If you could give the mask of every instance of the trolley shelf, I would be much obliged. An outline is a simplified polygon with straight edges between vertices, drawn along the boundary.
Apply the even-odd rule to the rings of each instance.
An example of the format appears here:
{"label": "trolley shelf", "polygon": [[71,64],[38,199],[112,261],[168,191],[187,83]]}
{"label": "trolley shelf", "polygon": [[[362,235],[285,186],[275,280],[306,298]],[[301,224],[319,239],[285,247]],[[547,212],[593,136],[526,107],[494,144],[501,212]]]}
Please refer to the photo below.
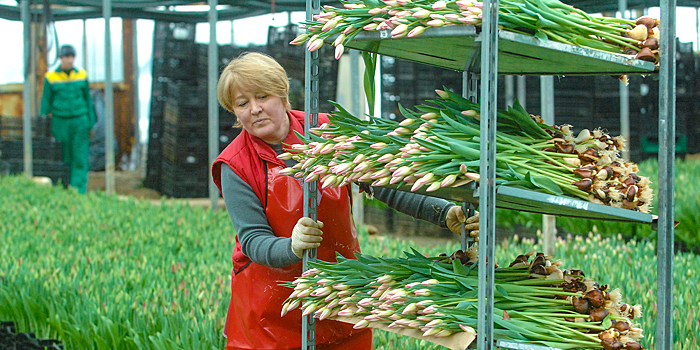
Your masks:
{"label": "trolley shelf", "polygon": [[[653,63],[636,59],[631,56],[569,45],[553,41],[544,42],[531,36],[505,31],[498,31],[499,41],[498,74],[534,75],[580,75],[603,74],[619,75],[628,74],[648,74],[656,71]],[[476,27],[464,25],[456,25],[438,28],[431,28],[419,37],[392,39],[389,30],[361,32],[346,47],[440,67],[461,71],[469,70],[475,73],[479,73],[481,35],[476,33]]]}
{"label": "trolley shelf", "polygon": [[[496,191],[496,207],[499,208],[560,216],[564,216],[591,219],[651,224],[656,223],[656,217],[651,214],[603,205],[568,197],[552,195],[534,191],[504,186],[497,186]],[[478,204],[478,188],[473,182],[456,188],[442,188],[432,192],[426,192],[421,189],[415,192],[458,202],[464,202]],[[410,188],[398,187],[397,190],[408,191]]]}

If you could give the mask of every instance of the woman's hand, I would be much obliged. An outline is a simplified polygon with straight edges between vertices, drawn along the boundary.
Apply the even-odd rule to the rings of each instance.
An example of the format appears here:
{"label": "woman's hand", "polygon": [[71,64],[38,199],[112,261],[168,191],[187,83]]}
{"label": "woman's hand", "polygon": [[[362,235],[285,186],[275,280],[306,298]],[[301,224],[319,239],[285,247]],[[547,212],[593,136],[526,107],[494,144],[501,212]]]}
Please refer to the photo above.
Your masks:
{"label": "woman's hand", "polygon": [[302,217],[293,228],[291,244],[293,252],[298,258],[302,258],[304,249],[305,250],[319,247],[322,240],[322,236],[323,232],[319,229],[322,229],[324,225],[321,221],[314,222],[313,220],[307,217]]}
{"label": "woman's hand", "polygon": [[478,211],[473,217],[466,218],[465,214],[462,210],[461,206],[455,205],[449,209],[446,218],[446,225],[453,233],[457,234],[461,234],[461,224],[466,223],[465,230],[469,232],[470,236],[478,238],[479,234],[479,215]]}

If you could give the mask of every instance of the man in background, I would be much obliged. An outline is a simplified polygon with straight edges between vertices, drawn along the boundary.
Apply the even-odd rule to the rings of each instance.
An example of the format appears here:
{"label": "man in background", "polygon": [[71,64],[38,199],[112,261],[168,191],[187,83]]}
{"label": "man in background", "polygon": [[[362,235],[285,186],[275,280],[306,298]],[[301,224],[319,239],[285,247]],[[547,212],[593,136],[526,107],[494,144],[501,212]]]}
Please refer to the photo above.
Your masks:
{"label": "man in background", "polygon": [[76,51],[72,45],[62,45],[59,50],[60,64],[55,70],[48,71],[45,76],[40,114],[51,116],[51,130],[53,137],[61,143],[63,160],[70,166],[70,186],[76,188],[78,192],[84,194],[87,189],[89,162],[90,131],[97,120],[91,97],[86,70],[74,66]]}

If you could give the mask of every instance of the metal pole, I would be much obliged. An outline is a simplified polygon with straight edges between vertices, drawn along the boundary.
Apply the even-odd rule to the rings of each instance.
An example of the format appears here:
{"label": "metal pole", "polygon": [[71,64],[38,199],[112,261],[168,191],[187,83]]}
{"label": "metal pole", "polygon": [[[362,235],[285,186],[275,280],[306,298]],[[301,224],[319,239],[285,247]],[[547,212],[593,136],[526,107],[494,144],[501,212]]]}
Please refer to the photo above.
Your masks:
{"label": "metal pole", "polygon": [[82,67],[87,71],[89,72],[91,68],[88,68],[88,56],[87,46],[88,48],[87,41],[87,19],[83,19],[82,22],[83,35],[82,36],[83,40],[82,45],[82,53],[83,63]]}
{"label": "metal pole", "polygon": [[[310,129],[318,125],[319,99],[319,57],[318,50],[311,52],[305,49],[305,113],[304,134],[308,135]],[[317,181],[312,181],[304,184],[304,211],[303,215],[310,218],[315,221],[317,217]],[[302,316],[302,350],[316,350],[316,322],[312,315]],[[313,21],[313,15],[320,13],[320,0],[306,0],[306,21]],[[308,263],[316,260],[316,249],[306,249],[303,254],[303,271],[308,270]]]}
{"label": "metal pole", "polygon": [[[350,85],[351,113],[359,118],[364,119],[364,114],[362,110],[363,100],[360,91],[360,76],[361,78],[359,63],[360,63],[358,50],[350,50],[349,54],[350,60]],[[353,211],[354,221],[356,226],[364,224],[364,199],[362,195],[359,191],[359,186],[355,184],[352,184]]]}
{"label": "metal pole", "polygon": [[676,92],[675,88],[676,72],[676,29],[676,0],[661,0],[661,41],[661,56],[659,74],[660,78],[659,105],[659,171],[658,176],[659,190],[657,266],[657,303],[658,309],[655,348],[662,350],[669,350],[673,348],[673,322],[672,318],[674,309],[673,294],[674,218],[674,176],[675,148],[675,104]]}
{"label": "metal pole", "polygon": [[505,102],[506,106],[511,106],[514,104],[515,96],[515,77],[512,75],[506,75],[505,78]]}
{"label": "metal pole", "polygon": [[495,209],[496,197],[495,179],[496,153],[496,136],[498,53],[498,0],[488,0],[483,2],[483,20],[481,38],[481,99],[480,148],[481,152],[479,197],[480,211],[480,225],[479,268],[477,350],[489,350],[494,348],[493,336],[494,280],[494,256],[496,217]]}
{"label": "metal pole", "polygon": [[[541,116],[546,124],[553,125],[555,117],[554,106],[554,97],[553,76],[540,76]],[[544,214],[543,217],[543,226],[542,230],[543,236],[543,250],[545,255],[550,256],[555,256],[556,227],[556,216]]]}
{"label": "metal pole", "polygon": [[517,76],[517,90],[516,92],[518,101],[523,108],[527,110],[527,101],[526,80],[526,76]]}
{"label": "metal pole", "polygon": [[114,140],[114,106],[113,97],[112,74],[111,25],[110,27],[111,17],[111,0],[103,0],[103,15],[105,23],[105,109],[104,113],[105,119],[105,145],[106,169],[105,173],[106,191],[109,195],[115,192],[115,181],[114,176],[115,166],[114,157],[115,159]]}
{"label": "metal pole", "polygon": [[[620,122],[621,134],[626,140],[630,140],[629,101],[629,88],[624,82],[620,81],[619,84],[620,116]],[[627,4],[627,0],[618,0],[619,11],[622,18],[626,18]],[[629,161],[629,148],[625,148],[622,152],[622,156],[624,160]]]}
{"label": "metal pole", "polygon": [[[478,103],[478,75],[472,73],[473,68],[469,63],[468,65],[463,73],[462,88],[462,96],[474,103]],[[468,235],[466,228],[466,223],[462,223],[460,237],[460,246],[463,251],[467,251],[475,242],[475,238]],[[468,219],[469,217],[475,215],[476,204],[463,202],[462,205],[462,209]]]}
{"label": "metal pole", "polygon": [[32,58],[30,14],[29,0],[23,0],[21,4],[21,16],[23,24],[24,38],[23,52],[24,64],[23,106],[23,137],[24,159],[24,168],[25,176],[29,178],[33,177],[32,129],[31,110],[31,102],[32,98],[31,89],[31,85],[33,78],[31,72],[34,62]]}
{"label": "metal pole", "polygon": [[[208,132],[209,164],[213,164],[220,151],[219,146],[219,107],[217,101],[217,86],[218,64],[218,47],[216,26],[218,19],[218,15],[217,10],[218,0],[209,0],[209,26],[210,34],[208,50]],[[218,210],[219,204],[219,191],[211,176],[209,179],[209,194],[212,210]]]}

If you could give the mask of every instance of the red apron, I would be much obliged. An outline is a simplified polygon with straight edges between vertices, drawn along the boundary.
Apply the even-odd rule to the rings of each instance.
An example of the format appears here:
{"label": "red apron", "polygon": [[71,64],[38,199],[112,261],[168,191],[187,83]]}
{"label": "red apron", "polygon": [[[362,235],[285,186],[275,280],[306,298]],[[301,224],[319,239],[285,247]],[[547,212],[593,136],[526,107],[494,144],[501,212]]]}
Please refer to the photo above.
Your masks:
{"label": "red apron", "polygon": [[[240,349],[293,349],[301,347],[302,321],[300,308],[289,312],[284,317],[280,316],[282,305],[293,290],[278,285],[279,281],[291,281],[302,274],[302,262],[281,268],[272,268],[254,263],[242,253],[240,244],[237,239],[233,256],[232,295],[227,317],[227,323],[225,331],[227,338],[227,350]],[[320,202],[318,209],[317,218],[324,223],[323,233],[323,241],[317,251],[318,259],[326,261],[336,261],[335,256],[336,251],[346,257],[354,257],[354,252],[360,250],[351,210],[347,187],[319,190]],[[293,177],[279,174],[283,167],[268,163],[266,203],[266,213],[268,221],[275,235],[283,237],[290,237],[294,226],[303,214],[303,190],[299,182]],[[371,348],[372,334],[370,330],[354,330],[351,324],[328,320],[316,322],[316,339],[317,349],[343,349],[362,350]]]}

